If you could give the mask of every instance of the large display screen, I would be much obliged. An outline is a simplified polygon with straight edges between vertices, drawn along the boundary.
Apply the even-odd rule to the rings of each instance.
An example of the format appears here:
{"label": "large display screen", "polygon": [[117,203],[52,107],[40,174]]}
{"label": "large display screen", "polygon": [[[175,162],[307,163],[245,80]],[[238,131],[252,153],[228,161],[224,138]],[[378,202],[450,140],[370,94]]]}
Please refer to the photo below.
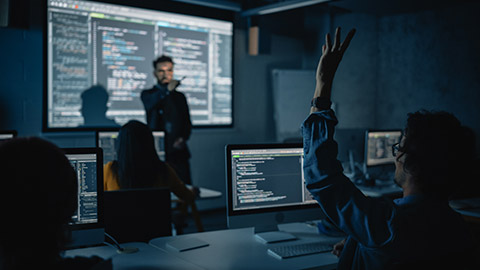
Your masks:
{"label": "large display screen", "polygon": [[233,22],[220,20],[90,1],[48,0],[47,15],[47,57],[46,61],[47,71],[45,125],[47,129],[66,128],[113,128],[118,127],[133,119],[146,123],[146,115],[140,96],[143,90],[152,88],[156,83],[153,73],[152,61],[161,55],[172,56],[174,63],[174,79],[182,80],[177,90],[185,94],[189,106],[192,124],[196,126],[227,126],[232,124],[232,54]]}

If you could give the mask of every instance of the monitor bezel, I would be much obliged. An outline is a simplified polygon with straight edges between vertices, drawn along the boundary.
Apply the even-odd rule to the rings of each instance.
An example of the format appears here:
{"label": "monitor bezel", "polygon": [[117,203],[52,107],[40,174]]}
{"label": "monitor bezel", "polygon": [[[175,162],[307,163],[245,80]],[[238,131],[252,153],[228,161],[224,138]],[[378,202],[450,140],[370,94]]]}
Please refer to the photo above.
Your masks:
{"label": "monitor bezel", "polygon": [[371,167],[386,166],[390,166],[395,164],[395,161],[391,162],[387,162],[375,164],[368,164],[368,137],[369,133],[378,132],[400,132],[400,139],[402,138],[403,134],[403,130],[401,129],[368,129],[365,131],[364,150],[364,163],[366,167]]}
{"label": "monitor bezel", "polygon": [[[166,2],[159,6],[156,2],[138,2],[99,0],[91,0],[91,2],[110,5],[117,5],[154,11],[165,12],[175,14],[193,16],[201,18],[218,20],[232,23],[232,37],[231,60],[231,76],[232,82],[230,106],[231,110],[231,122],[228,124],[205,124],[191,125],[195,129],[216,129],[233,128],[235,121],[234,98],[235,100],[235,64],[235,35],[237,16],[235,12],[231,10],[218,9],[213,7],[200,6],[188,3],[172,2]],[[119,130],[121,127],[50,127],[48,121],[48,30],[48,0],[46,0],[42,6],[42,12],[46,15],[43,24],[44,28],[43,35],[43,80],[42,132],[57,132],[72,131],[76,132],[87,131],[95,131],[99,130],[112,131]]]}
{"label": "monitor bezel", "polygon": [[98,147],[92,148],[62,148],[65,154],[65,155],[86,154],[95,154],[97,159],[96,163],[97,179],[97,222],[93,223],[77,224],[67,224],[71,231],[85,230],[94,229],[104,229],[104,218],[103,195],[104,192],[103,187],[103,153],[102,149]]}
{"label": "monitor bezel", "polygon": [[270,144],[230,144],[226,145],[225,149],[226,153],[226,174],[227,186],[226,184],[227,192],[227,216],[237,216],[257,214],[263,214],[281,212],[300,210],[304,210],[317,209],[321,212],[321,209],[318,203],[310,204],[297,205],[281,206],[269,207],[254,209],[233,210],[233,201],[232,186],[233,182],[232,175],[232,169],[231,150],[247,150],[264,149],[299,148],[303,149],[303,143],[272,143]]}

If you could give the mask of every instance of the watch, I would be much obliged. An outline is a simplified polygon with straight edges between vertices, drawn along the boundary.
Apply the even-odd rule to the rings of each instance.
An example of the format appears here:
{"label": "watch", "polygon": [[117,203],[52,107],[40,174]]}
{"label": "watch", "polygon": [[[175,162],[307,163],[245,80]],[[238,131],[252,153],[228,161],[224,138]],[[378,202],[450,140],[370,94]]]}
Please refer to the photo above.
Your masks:
{"label": "watch", "polygon": [[316,108],[320,110],[325,110],[330,109],[332,103],[328,98],[316,97],[317,98],[313,98],[311,102],[311,106]]}

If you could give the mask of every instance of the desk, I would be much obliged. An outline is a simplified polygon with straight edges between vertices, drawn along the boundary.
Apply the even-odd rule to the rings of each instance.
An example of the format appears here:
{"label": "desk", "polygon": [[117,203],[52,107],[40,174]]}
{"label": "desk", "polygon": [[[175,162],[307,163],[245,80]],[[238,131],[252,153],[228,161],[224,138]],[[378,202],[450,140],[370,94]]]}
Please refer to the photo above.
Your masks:
{"label": "desk", "polygon": [[[198,199],[203,200],[207,199],[211,199],[220,198],[222,195],[223,194],[219,191],[214,190],[206,188],[200,187],[198,187],[200,192],[199,191],[199,195]],[[187,187],[191,188],[190,184],[189,186],[188,184]]]}
{"label": "desk", "polygon": [[[300,269],[307,268],[328,269],[335,269],[338,261],[338,258],[329,252],[303,256],[280,260],[268,255],[267,250],[269,247],[289,244],[298,244],[316,241],[324,241],[332,245],[342,239],[338,237],[330,237],[318,234],[316,226],[310,226],[304,223],[292,223],[279,225],[280,230],[289,232],[297,236],[298,240],[271,244],[264,244],[258,241],[254,235],[253,227],[247,228],[215,231],[168,237],[157,238],[150,241],[151,245],[173,256],[206,269]],[[166,246],[168,242],[180,239],[186,239],[188,238],[195,238],[207,242],[209,246],[181,252],[176,251]]]}
{"label": "desk", "polygon": [[453,200],[449,201],[449,204],[454,210],[463,215],[469,217],[480,219],[480,198],[469,198],[465,199],[461,199]]}
{"label": "desk", "polygon": [[172,269],[184,270],[185,269],[202,269],[195,265],[178,258],[145,243],[137,242],[133,243],[128,243],[120,245],[123,247],[135,247],[140,248],[138,252],[130,254],[118,254],[114,248],[109,246],[103,246],[86,248],[70,250],[66,251],[64,257],[71,257],[80,256],[89,257],[94,255],[106,259],[112,258],[113,269]]}
{"label": "desk", "polygon": [[[199,197],[198,195],[197,200],[203,200],[219,198],[222,196],[222,193],[218,191],[205,188],[201,187],[198,187],[200,192],[199,193]],[[171,200],[174,201],[178,201],[178,197],[175,194],[171,193]],[[191,189],[192,187],[191,185],[187,185],[186,184],[187,188]]]}
{"label": "desk", "polygon": [[401,196],[403,191],[402,188],[401,188],[391,181],[389,181],[385,183],[379,183],[379,181],[376,181],[376,185],[372,186],[365,186],[357,185],[357,188],[366,196],[373,197],[392,196],[397,195]]}

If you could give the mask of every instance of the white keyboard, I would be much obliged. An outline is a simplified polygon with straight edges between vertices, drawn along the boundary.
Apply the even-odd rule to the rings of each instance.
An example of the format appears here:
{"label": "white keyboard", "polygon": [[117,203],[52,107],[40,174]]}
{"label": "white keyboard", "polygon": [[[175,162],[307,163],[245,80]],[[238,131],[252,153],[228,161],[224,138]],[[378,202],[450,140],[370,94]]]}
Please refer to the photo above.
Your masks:
{"label": "white keyboard", "polygon": [[278,259],[282,259],[306,255],[331,251],[333,248],[332,246],[321,242],[315,242],[311,243],[299,244],[292,245],[288,245],[268,248],[268,254],[272,255]]}

